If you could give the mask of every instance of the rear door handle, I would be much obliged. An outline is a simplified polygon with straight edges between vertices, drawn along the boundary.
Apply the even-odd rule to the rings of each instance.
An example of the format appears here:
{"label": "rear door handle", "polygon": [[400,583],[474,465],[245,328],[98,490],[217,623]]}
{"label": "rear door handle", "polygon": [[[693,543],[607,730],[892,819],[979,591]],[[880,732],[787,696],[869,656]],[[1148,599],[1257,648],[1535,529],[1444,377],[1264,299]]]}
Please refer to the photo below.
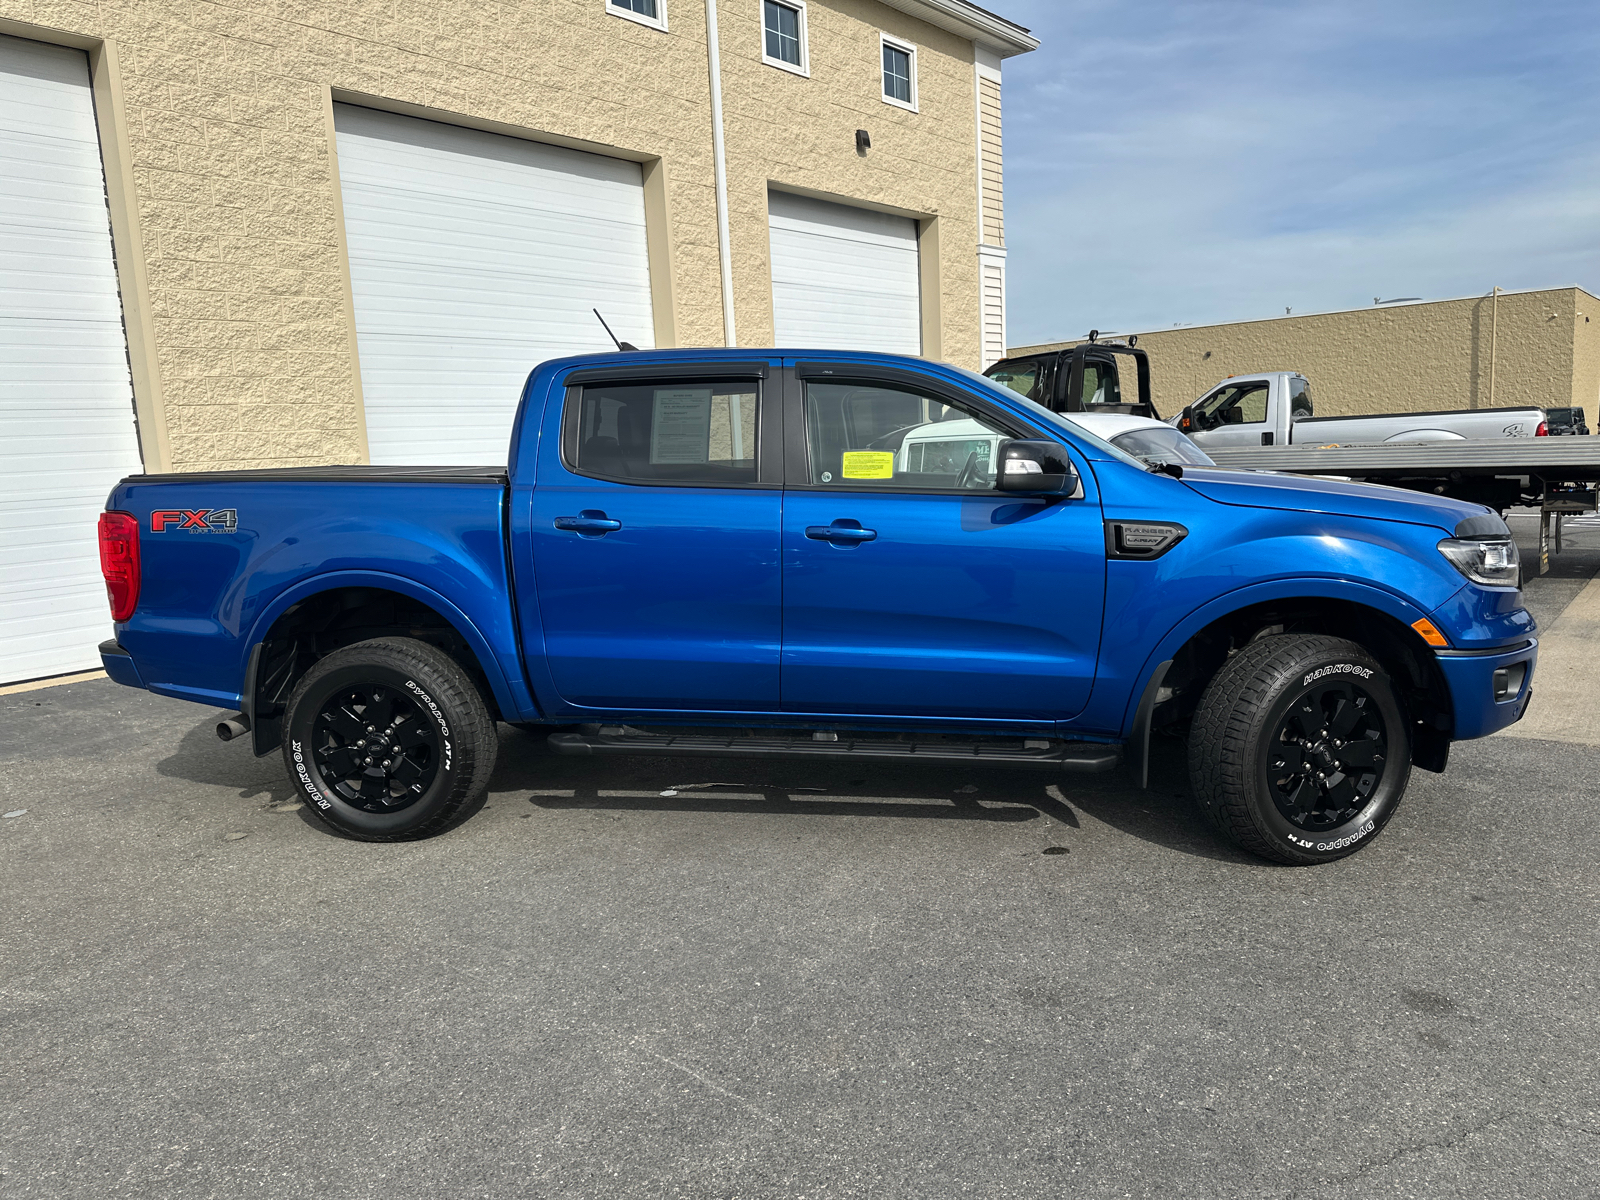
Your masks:
{"label": "rear door handle", "polygon": [[805,528],[805,535],[808,539],[826,541],[836,545],[853,545],[874,540],[877,536],[877,531],[863,528],[858,521],[847,519],[840,519],[826,526],[810,526]]}
{"label": "rear door handle", "polygon": [[608,518],[604,510],[583,510],[578,516],[559,516],[554,518],[553,524],[557,530],[576,532],[582,536],[593,537],[602,537],[607,533],[622,529],[622,523],[618,520]]}

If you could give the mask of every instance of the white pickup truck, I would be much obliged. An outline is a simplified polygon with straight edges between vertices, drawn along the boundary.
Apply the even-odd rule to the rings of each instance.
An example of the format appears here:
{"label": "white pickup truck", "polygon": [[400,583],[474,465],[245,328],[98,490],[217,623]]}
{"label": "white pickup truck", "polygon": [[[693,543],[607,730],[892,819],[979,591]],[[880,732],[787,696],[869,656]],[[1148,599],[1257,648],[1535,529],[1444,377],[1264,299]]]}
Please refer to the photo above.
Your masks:
{"label": "white pickup truck", "polygon": [[1452,442],[1544,436],[1548,433],[1543,409],[1530,407],[1330,417],[1315,417],[1308,379],[1297,372],[1282,371],[1231,376],[1168,421],[1204,448],[1302,445],[1341,446],[1392,443]]}

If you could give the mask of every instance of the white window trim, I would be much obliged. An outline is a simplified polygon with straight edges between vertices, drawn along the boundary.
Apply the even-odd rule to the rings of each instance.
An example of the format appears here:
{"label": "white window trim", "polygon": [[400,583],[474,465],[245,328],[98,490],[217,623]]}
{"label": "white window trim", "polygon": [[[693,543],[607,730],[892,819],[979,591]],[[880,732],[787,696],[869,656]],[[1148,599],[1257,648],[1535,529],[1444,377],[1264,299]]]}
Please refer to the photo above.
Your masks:
{"label": "white window trim", "polygon": [[806,0],[777,0],[783,6],[795,10],[798,15],[798,33],[800,52],[800,65],[796,65],[768,55],[765,49],[765,0],[756,0],[761,35],[762,63],[803,77],[810,78]]}
{"label": "white window trim", "polygon": [[[917,46],[885,32],[880,32],[880,49],[878,57],[878,65],[880,80],[880,96],[885,103],[913,112],[918,112]],[[889,95],[884,86],[884,75],[882,63],[882,48],[885,44],[908,54],[909,62],[911,99],[909,103]]]}
{"label": "white window trim", "polygon": [[664,32],[668,32],[667,15],[667,0],[657,0],[658,17],[652,18],[613,3],[613,0],[605,0],[606,12],[611,15],[632,21],[641,25]]}

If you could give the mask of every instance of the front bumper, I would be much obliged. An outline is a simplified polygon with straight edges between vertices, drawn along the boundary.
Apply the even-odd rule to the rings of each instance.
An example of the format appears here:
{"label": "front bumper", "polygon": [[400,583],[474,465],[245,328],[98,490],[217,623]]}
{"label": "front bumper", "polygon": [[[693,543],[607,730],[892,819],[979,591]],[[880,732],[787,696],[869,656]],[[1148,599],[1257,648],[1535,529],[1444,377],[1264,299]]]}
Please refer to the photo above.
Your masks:
{"label": "front bumper", "polygon": [[1437,659],[1450,691],[1454,712],[1453,740],[1464,740],[1486,736],[1519,720],[1524,713],[1530,700],[1538,647],[1537,639],[1529,639],[1520,645],[1487,653],[1479,651],[1436,651]]}
{"label": "front bumper", "polygon": [[121,684],[142,689],[147,687],[141,676],[137,666],[129,653],[113,639],[101,643],[98,647],[104,669],[108,677]]}

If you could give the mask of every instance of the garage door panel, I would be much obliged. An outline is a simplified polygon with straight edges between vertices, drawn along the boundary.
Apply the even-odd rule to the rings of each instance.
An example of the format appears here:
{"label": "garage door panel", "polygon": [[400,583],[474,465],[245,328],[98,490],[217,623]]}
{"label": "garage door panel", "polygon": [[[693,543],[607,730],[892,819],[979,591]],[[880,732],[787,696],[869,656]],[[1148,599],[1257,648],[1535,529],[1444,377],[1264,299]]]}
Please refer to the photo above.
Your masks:
{"label": "garage door panel", "polygon": [[99,666],[97,646],[112,630],[99,568],[95,525],[109,490],[120,477],[140,470],[127,360],[87,63],[83,53],[0,36],[0,684]]}
{"label": "garage door panel", "polygon": [[340,104],[336,109],[340,171],[369,441],[373,462],[504,463],[522,383],[533,366],[552,356],[611,349],[610,341],[590,310],[598,307],[620,336],[644,348],[654,345],[641,176],[635,163]]}
{"label": "garage door panel", "polygon": [[781,346],[868,350],[912,354],[921,353],[920,273],[915,221],[816,199],[773,192],[768,195],[775,339]]}

